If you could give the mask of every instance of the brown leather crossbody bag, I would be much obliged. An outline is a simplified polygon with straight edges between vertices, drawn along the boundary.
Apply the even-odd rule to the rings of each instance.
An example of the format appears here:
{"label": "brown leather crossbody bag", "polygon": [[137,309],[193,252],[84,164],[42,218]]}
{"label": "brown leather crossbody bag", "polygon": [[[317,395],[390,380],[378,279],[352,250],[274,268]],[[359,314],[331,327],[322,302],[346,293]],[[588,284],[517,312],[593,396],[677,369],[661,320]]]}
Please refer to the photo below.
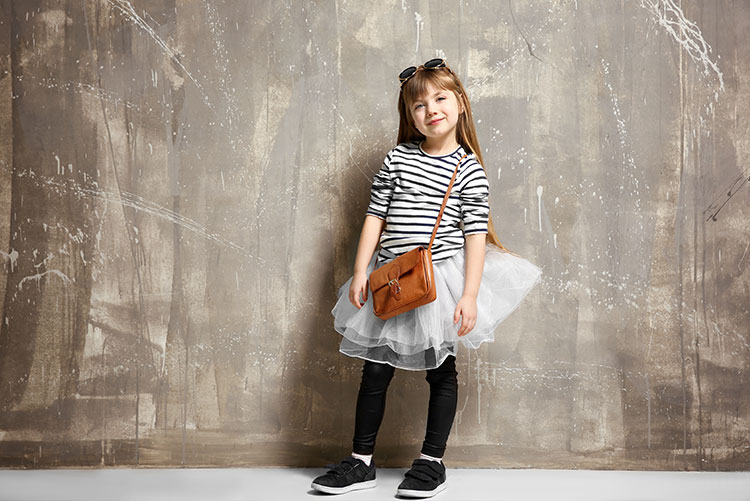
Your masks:
{"label": "brown leather crossbody bag", "polygon": [[459,166],[461,162],[468,154],[464,154],[458,162],[446,192],[427,248],[419,246],[403,254],[373,271],[369,277],[369,286],[373,300],[374,315],[384,320],[431,302],[436,299],[436,290],[434,280],[431,248],[453,185],[456,179]]}

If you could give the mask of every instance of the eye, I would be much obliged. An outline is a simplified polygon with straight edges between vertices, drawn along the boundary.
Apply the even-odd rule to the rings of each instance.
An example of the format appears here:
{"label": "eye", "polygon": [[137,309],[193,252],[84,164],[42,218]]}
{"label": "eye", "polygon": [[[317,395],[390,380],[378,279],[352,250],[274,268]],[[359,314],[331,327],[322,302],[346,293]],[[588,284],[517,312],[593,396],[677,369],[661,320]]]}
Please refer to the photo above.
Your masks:
{"label": "eye", "polygon": [[423,105],[420,103],[419,103],[414,106],[415,111],[417,109],[421,106]]}
{"label": "eye", "polygon": [[439,96],[437,99],[439,102],[439,100],[443,100],[447,98],[443,96]]}

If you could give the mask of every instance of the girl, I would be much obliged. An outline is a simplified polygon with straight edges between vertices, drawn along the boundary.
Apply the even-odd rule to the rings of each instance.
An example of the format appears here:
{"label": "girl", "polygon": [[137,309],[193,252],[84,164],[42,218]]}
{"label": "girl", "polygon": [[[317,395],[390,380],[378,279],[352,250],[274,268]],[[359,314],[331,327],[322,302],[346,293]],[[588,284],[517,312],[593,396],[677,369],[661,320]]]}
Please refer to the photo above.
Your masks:
{"label": "girl", "polygon": [[[343,335],[339,352],[365,360],[357,403],[352,455],[337,465],[328,465],[328,472],[312,481],[312,488],[329,493],[341,493],[375,486],[375,467],[372,457],[376,436],[384,413],[387,389],[396,368],[425,371],[430,393],[426,433],[419,458],[414,460],[396,494],[413,497],[430,497],[445,488],[445,468],[442,459],[457,407],[457,377],[455,362],[459,340],[468,348],[478,348],[482,342],[494,340],[494,330],[515,308],[541,277],[541,269],[504,248],[495,234],[488,206],[489,186],[467,95],[461,82],[442,58],[402,71],[398,107],[400,118],[397,146],[389,151],[372,185],[370,201],[361,234],[352,277],[338,290],[339,299],[332,311],[336,331]],[[432,253],[437,300],[383,321],[374,315],[367,279],[372,270],[419,245],[427,247],[448,185],[458,163],[458,173],[433,242]],[[374,255],[379,242],[381,251]]]}

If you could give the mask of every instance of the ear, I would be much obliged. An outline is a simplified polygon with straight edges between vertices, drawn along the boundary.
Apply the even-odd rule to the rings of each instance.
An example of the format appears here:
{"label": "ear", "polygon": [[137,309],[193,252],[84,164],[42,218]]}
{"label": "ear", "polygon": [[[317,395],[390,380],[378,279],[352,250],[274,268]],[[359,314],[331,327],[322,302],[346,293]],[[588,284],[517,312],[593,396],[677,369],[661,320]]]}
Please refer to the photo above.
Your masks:
{"label": "ear", "polygon": [[460,111],[459,114],[463,114],[465,111],[465,109],[463,95],[461,92],[457,92],[459,99],[458,99],[460,107]]}

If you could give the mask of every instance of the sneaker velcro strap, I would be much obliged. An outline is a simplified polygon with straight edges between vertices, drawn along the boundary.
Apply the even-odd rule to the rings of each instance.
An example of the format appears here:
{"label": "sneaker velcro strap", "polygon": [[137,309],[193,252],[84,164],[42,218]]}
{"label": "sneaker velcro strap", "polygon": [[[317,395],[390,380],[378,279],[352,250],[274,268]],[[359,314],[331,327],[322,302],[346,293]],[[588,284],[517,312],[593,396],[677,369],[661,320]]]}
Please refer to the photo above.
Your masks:
{"label": "sneaker velcro strap", "polygon": [[436,475],[434,476],[426,471],[414,469],[410,469],[412,470],[407,471],[405,475],[407,477],[411,477],[421,481],[430,482],[437,480],[438,476]]}
{"label": "sneaker velcro strap", "polygon": [[416,459],[412,464],[411,469],[405,474],[413,473],[412,477],[427,481],[432,480],[437,480],[443,472],[443,465],[434,461],[430,461],[429,459]]}
{"label": "sneaker velcro strap", "polygon": [[420,459],[415,461],[416,465],[422,466],[428,469],[433,471],[438,474],[440,474],[445,471],[445,466],[441,463],[436,462],[431,460]]}
{"label": "sneaker velcro strap", "polygon": [[356,459],[352,458],[345,458],[341,463],[337,464],[329,464],[325,466],[328,470],[327,474],[328,473],[333,473],[338,475],[342,475],[353,469],[358,463]]}

